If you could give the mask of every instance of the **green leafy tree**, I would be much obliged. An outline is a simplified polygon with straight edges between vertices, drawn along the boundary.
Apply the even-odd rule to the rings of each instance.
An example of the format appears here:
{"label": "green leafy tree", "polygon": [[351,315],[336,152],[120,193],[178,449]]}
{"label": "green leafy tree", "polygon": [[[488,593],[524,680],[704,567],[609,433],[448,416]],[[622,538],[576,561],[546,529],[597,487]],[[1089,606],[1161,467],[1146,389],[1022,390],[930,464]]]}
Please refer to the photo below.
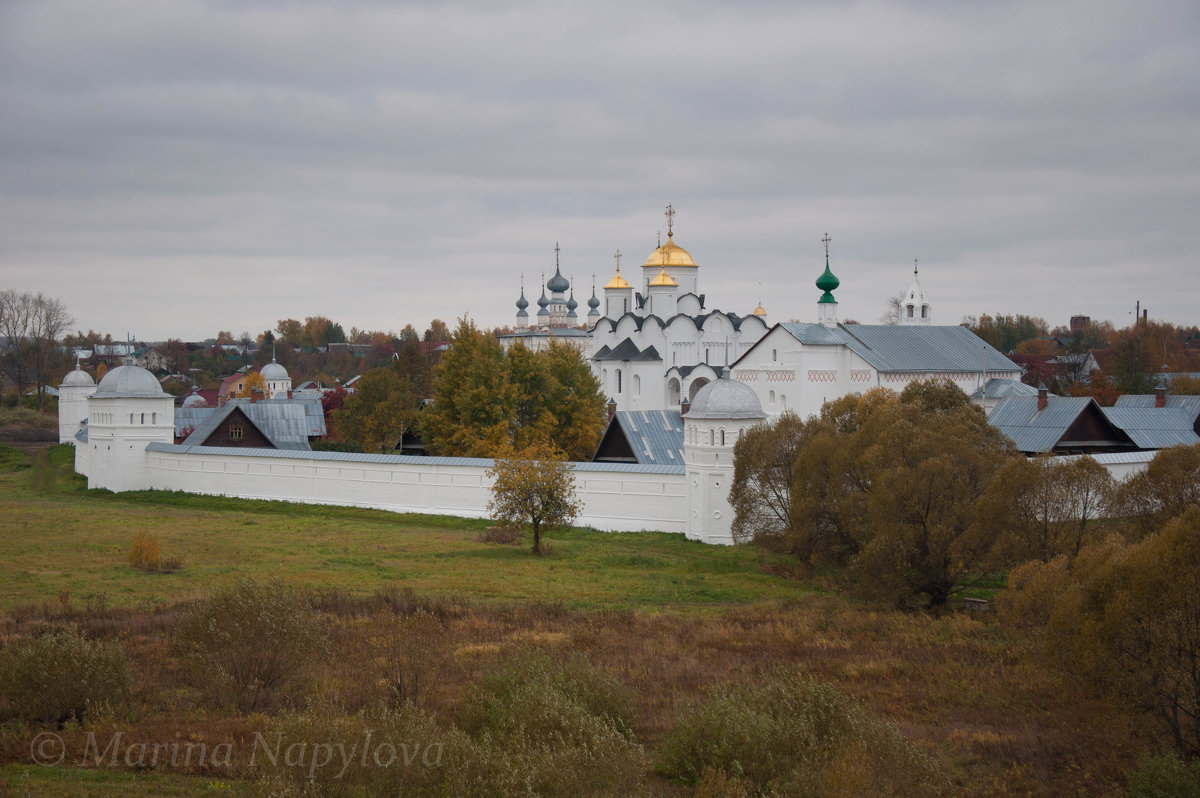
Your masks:
{"label": "green leafy tree", "polygon": [[529,525],[533,535],[533,553],[542,554],[541,537],[546,528],[569,524],[583,509],[582,502],[576,496],[573,468],[561,451],[543,442],[537,442],[517,452],[511,452],[495,460],[492,468],[486,473],[493,479],[492,496],[487,510],[498,523],[513,525]]}
{"label": "green leafy tree", "polygon": [[565,343],[551,341],[549,348],[538,354],[548,374],[549,383],[544,398],[546,410],[555,423],[550,436],[551,442],[563,451],[570,460],[587,461],[595,452],[606,424],[606,402],[599,382],[577,348]]}
{"label": "green leafy tree", "polygon": [[399,377],[394,370],[385,367],[366,371],[357,383],[355,392],[347,395],[341,408],[331,411],[334,422],[343,440],[353,441],[359,444],[365,452],[390,452],[394,450],[405,432],[414,423],[417,413],[417,401],[408,382]]}

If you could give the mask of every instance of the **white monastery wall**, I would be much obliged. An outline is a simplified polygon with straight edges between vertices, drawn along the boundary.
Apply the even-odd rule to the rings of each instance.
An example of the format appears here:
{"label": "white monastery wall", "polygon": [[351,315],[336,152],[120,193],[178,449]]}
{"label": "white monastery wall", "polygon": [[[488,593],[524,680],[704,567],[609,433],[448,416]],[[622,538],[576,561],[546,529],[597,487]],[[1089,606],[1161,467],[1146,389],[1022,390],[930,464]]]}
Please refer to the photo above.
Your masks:
{"label": "white monastery wall", "polygon": [[[484,459],[415,457],[318,452],[284,452],[266,449],[204,447],[154,443],[146,449],[146,488],[249,498],[376,508],[384,510],[484,518],[492,481],[485,475],[493,461]],[[607,531],[686,531],[687,497],[685,474],[667,467],[593,463],[575,464],[576,489],[585,508],[575,523]]]}

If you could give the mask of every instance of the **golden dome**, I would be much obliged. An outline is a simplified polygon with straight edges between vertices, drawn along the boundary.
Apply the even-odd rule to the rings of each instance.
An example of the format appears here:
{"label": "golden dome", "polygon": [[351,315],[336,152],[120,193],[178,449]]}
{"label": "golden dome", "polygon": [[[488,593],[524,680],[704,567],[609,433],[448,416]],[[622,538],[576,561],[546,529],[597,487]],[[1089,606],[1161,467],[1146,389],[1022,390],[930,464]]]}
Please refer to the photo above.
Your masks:
{"label": "golden dome", "polygon": [[678,286],[678,282],[666,272],[665,265],[661,267],[660,273],[649,282],[649,287],[666,286]]}
{"label": "golden dome", "polygon": [[766,316],[767,313],[764,307],[760,304],[753,310],[753,315],[760,316]]}
{"label": "golden dome", "polygon": [[668,232],[668,242],[652,252],[643,265],[643,267],[675,266],[698,267],[689,252],[673,242],[673,232]]}
{"label": "golden dome", "polygon": [[606,290],[611,289],[629,289],[632,287],[622,276],[618,265],[616,274],[604,287]]}

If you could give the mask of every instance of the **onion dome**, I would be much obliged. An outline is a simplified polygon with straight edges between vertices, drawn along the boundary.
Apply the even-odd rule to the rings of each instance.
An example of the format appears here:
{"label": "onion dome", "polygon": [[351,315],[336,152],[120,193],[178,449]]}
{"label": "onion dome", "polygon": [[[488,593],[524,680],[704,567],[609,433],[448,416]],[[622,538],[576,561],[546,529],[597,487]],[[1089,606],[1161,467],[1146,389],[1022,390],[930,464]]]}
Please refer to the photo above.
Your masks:
{"label": "onion dome", "polygon": [[523,288],[522,287],[520,296],[516,303],[516,307],[521,311],[525,311],[529,304],[528,300],[524,296]]}
{"label": "onion dome", "polygon": [[579,306],[573,295],[573,289],[572,287],[570,295],[567,301],[566,305],[569,311],[573,311]]}
{"label": "onion dome", "polygon": [[648,257],[642,267],[675,266],[698,267],[688,251],[673,242],[673,231],[668,231],[668,241],[654,250]]}
{"label": "onion dome", "polygon": [[727,379],[718,379],[702,387],[691,401],[690,409],[684,419],[688,421],[696,419],[759,419],[766,418],[759,400],[753,389],[739,381]]}
{"label": "onion dome", "polygon": [[766,316],[767,312],[763,306],[760,303],[754,310],[752,315],[759,316]]}
{"label": "onion dome", "polygon": [[207,407],[207,402],[204,397],[199,394],[197,389],[194,388],[192,393],[184,399],[181,406],[184,408],[202,408]]}
{"label": "onion dome", "polygon": [[89,387],[95,384],[90,374],[80,368],[78,363],[76,369],[68,373],[62,381],[59,387]]}
{"label": "onion dome", "polygon": [[565,292],[571,287],[569,281],[561,275],[560,269],[556,265],[556,272],[545,285],[551,292],[558,293]]}
{"label": "onion dome", "polygon": [[588,307],[592,310],[597,310],[600,305],[600,300],[596,296],[595,292],[595,288],[593,286],[593,292],[591,296],[587,301]]}
{"label": "onion dome", "polygon": [[660,273],[649,282],[650,287],[670,286],[671,287],[678,286],[678,282],[666,272],[666,267],[664,266],[660,269]]}
{"label": "onion dome", "polygon": [[616,275],[603,287],[607,290],[612,289],[629,289],[633,287],[623,277],[620,272],[620,268],[618,265]]}
{"label": "onion dome", "polygon": [[273,357],[271,363],[267,364],[260,370],[260,374],[264,380],[276,381],[289,379],[289,375],[285,367],[277,363]]}
{"label": "onion dome", "polygon": [[840,282],[832,272],[829,265],[829,258],[827,253],[826,260],[826,266],[822,275],[817,279],[815,284],[818,289],[824,292],[817,303],[837,303],[831,292],[839,288]]}
{"label": "onion dome", "polygon": [[543,310],[550,304],[550,300],[547,297],[544,290],[537,301],[538,306]]}
{"label": "onion dome", "polygon": [[93,397],[98,398],[154,398],[168,396],[162,389],[157,379],[146,369],[133,365],[122,365],[108,372],[101,380]]}

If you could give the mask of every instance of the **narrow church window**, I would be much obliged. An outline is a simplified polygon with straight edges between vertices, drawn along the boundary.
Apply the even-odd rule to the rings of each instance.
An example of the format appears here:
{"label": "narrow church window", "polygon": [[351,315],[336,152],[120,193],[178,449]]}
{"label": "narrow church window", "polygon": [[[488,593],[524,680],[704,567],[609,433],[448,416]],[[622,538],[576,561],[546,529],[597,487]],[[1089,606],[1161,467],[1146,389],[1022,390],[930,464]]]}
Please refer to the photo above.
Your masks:
{"label": "narrow church window", "polygon": [[616,391],[618,394],[622,392],[623,381],[622,378],[622,372],[619,368],[616,372],[617,386]]}
{"label": "narrow church window", "polygon": [[145,414],[143,413],[142,412],[140,420],[140,424],[144,425],[145,423]]}
{"label": "narrow church window", "polygon": [[910,306],[906,306],[907,317],[912,318],[914,315],[914,310],[913,306],[909,305]]}
{"label": "narrow church window", "polygon": [[785,395],[781,394],[780,397],[781,406],[785,411],[787,408],[787,403]]}
{"label": "narrow church window", "polygon": [[720,445],[723,446],[725,445],[725,430],[723,429],[721,430],[720,431]]}
{"label": "narrow church window", "polygon": [[709,440],[708,442],[710,446],[714,445],[715,439],[715,435],[714,431],[711,427],[709,430]]}
{"label": "narrow church window", "polygon": [[769,403],[773,405],[776,401],[776,396],[773,390],[769,392]]}
{"label": "narrow church window", "polygon": [[229,426],[229,439],[233,441],[239,441],[243,439],[243,426]]}
{"label": "narrow church window", "polygon": [[772,348],[771,353],[771,358],[772,362],[777,361],[777,350]]}
{"label": "narrow church window", "polygon": [[921,316],[923,319],[928,317],[928,306],[922,306],[922,311]]}

